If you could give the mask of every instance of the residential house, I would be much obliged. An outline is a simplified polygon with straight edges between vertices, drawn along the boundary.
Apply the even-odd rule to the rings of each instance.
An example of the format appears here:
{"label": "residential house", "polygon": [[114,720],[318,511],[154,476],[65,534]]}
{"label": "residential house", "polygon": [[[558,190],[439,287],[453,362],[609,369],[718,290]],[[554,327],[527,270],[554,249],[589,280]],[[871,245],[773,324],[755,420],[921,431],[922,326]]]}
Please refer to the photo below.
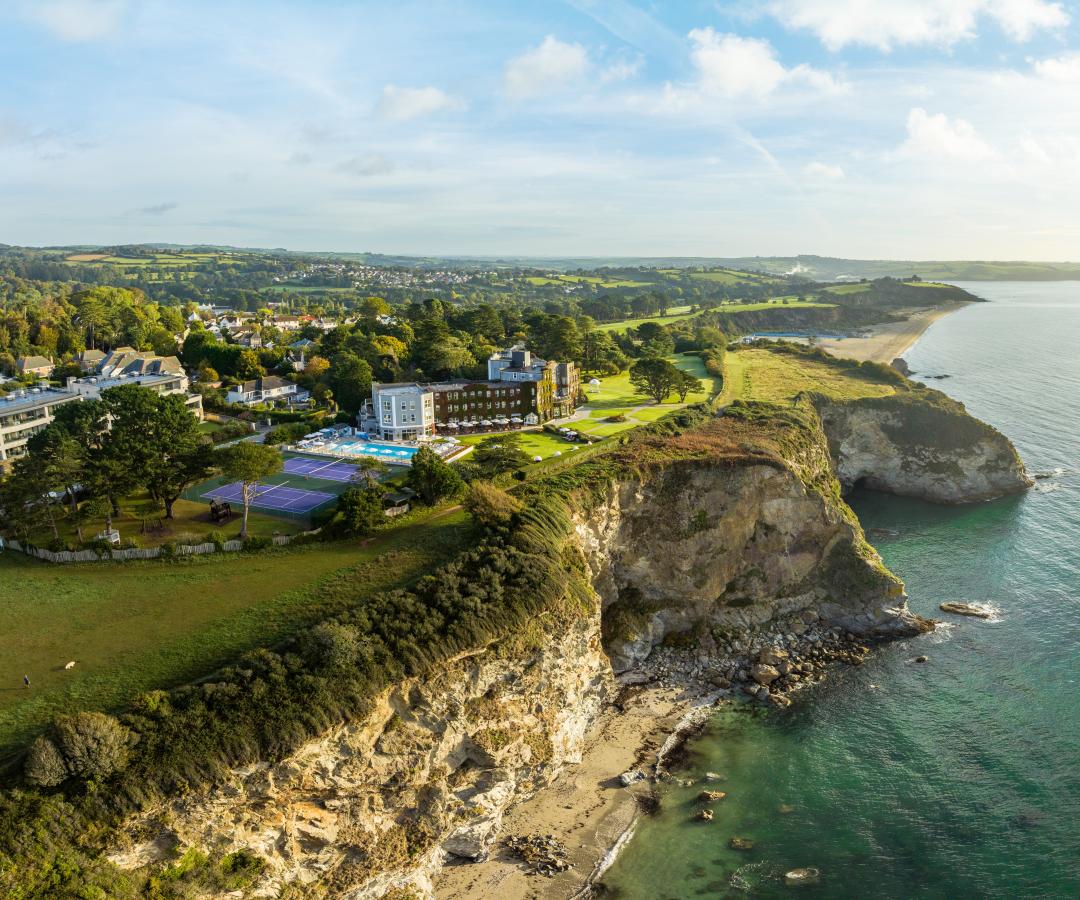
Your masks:
{"label": "residential house", "polygon": [[305,403],[310,400],[310,393],[305,389],[301,388],[295,383],[276,376],[264,376],[230,388],[226,395],[226,400],[230,403],[250,405],[257,404],[273,404],[284,403],[290,405]]}
{"label": "residential house", "polygon": [[16,361],[16,373],[21,376],[32,375],[48,378],[56,368],[51,359],[40,356],[27,356],[21,357]]}
{"label": "residential house", "polygon": [[106,356],[105,352],[95,349],[89,350],[85,350],[76,355],[75,361],[83,373],[95,372]]}

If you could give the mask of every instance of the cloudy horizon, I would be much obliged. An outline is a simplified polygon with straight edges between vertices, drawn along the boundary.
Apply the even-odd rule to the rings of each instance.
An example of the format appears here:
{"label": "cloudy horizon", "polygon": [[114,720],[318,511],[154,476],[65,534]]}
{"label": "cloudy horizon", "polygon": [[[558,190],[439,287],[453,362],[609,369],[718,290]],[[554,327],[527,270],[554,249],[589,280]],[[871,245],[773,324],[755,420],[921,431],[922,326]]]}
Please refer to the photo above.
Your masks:
{"label": "cloudy horizon", "polygon": [[863,0],[775,0],[657,4],[591,0],[530,4],[459,2],[166,3],[155,0],[12,0],[0,12],[5,37],[0,96],[0,242],[24,245],[200,243],[310,250],[477,256],[733,256],[813,254],[862,258],[1075,260],[1080,227],[1080,8],[1051,0]]}

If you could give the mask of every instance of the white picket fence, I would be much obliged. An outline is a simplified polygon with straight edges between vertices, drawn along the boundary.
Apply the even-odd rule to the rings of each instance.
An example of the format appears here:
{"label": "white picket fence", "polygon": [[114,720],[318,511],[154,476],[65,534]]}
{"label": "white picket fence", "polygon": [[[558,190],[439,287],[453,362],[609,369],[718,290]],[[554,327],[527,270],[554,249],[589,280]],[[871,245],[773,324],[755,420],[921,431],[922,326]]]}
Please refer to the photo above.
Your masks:
{"label": "white picket fence", "polygon": [[[158,558],[161,554],[161,547],[143,548],[112,549],[100,555],[95,550],[87,549],[76,551],[51,551],[40,547],[24,546],[16,539],[8,539],[0,544],[5,549],[17,551],[47,562],[60,564],[107,561],[145,560]],[[178,545],[174,547],[173,554],[179,556],[202,555],[217,552],[217,547],[212,541],[193,545]],[[243,542],[239,540],[230,540],[222,543],[221,552],[235,552],[243,549]],[[276,535],[272,537],[272,545],[283,546],[290,544],[294,538],[289,535]],[[316,532],[304,532],[305,536]]]}

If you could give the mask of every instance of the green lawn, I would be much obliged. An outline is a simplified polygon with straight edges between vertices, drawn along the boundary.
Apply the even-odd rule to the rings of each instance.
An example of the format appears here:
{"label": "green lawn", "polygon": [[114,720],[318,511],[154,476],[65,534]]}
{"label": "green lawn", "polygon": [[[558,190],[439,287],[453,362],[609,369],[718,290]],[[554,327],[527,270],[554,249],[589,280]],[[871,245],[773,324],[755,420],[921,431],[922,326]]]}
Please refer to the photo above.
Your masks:
{"label": "green lawn", "polygon": [[[689,393],[684,404],[680,403],[672,396],[669,402],[659,404],[638,392],[630,382],[629,371],[602,379],[599,389],[586,386],[589,412],[589,418],[573,422],[572,428],[596,438],[608,437],[656,420],[684,406],[709,399],[719,387],[706,372],[700,356],[686,354],[677,354],[668,358],[677,366],[690,372],[703,381],[705,390]],[[626,415],[626,422],[610,422],[605,420],[616,415]]]}
{"label": "green lawn", "polygon": [[690,312],[690,305],[669,308],[668,315],[637,318],[608,323],[596,324],[595,331],[621,331],[631,328],[635,328],[643,323],[650,322],[665,325],[692,317],[695,314]]}
{"label": "green lawn", "polygon": [[[543,431],[520,431],[520,445],[523,451],[531,457],[539,455],[546,459],[556,452],[568,452],[574,444]],[[474,445],[496,435],[475,435],[460,438],[461,444]],[[468,455],[463,459],[468,460]]]}
{"label": "green lawn", "polygon": [[[172,686],[204,676],[250,648],[273,642],[374,592],[403,585],[450,559],[465,544],[470,530],[464,512],[441,513],[424,510],[373,538],[252,554],[229,554],[163,562],[96,563],[67,566],[44,564],[13,552],[0,553],[0,754],[13,750],[57,714],[82,709],[107,709],[121,706],[141,691]],[[23,674],[31,676],[31,690],[22,688]],[[62,669],[69,660],[77,661],[73,670]]]}
{"label": "green lawn", "polygon": [[605,289],[649,287],[649,282],[619,279],[606,280],[598,276],[570,275],[557,275],[555,276],[529,276],[524,279],[529,283],[537,286],[546,285],[552,285],[572,283],[582,283],[595,285]]}
{"label": "green lawn", "polygon": [[725,404],[737,399],[779,402],[790,400],[802,391],[813,391],[839,399],[887,396],[896,392],[892,386],[876,383],[853,377],[837,367],[801,357],[758,348],[749,348],[727,353],[725,360],[725,380],[720,402]]}

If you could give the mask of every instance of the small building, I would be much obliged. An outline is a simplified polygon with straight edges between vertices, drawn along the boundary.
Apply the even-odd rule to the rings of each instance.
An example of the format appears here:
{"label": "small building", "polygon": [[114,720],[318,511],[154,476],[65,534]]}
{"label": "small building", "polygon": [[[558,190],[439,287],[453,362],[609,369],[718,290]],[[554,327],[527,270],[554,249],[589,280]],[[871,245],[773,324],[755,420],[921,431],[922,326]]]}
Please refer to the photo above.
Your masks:
{"label": "small building", "polygon": [[310,393],[295,383],[277,376],[263,376],[230,388],[226,395],[226,399],[229,403],[249,405],[266,403],[270,404],[283,403],[290,405],[305,403],[310,400]]}
{"label": "small building", "polygon": [[47,378],[51,376],[55,368],[51,359],[40,356],[28,356],[20,357],[16,362],[16,373],[20,376],[25,376],[29,375]]}
{"label": "small building", "polygon": [[394,517],[402,515],[410,511],[412,503],[417,493],[411,488],[405,487],[398,491],[386,494],[383,498],[383,508],[384,512],[387,517]]}

